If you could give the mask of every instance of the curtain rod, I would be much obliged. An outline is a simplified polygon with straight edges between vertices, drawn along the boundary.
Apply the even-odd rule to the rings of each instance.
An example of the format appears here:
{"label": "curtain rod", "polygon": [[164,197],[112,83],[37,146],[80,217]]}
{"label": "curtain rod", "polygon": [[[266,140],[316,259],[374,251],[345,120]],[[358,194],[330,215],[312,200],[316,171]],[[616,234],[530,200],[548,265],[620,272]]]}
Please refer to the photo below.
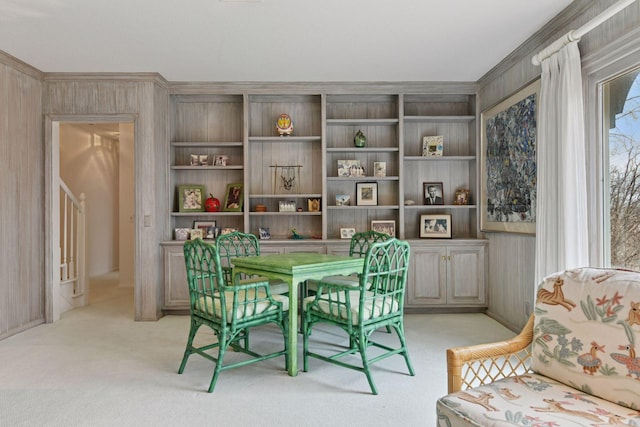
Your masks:
{"label": "curtain rod", "polygon": [[579,41],[581,37],[613,16],[637,0],[620,0],[605,10],[594,18],[583,25],[576,30],[572,30],[552,43],[531,58],[534,65],[540,65],[541,61],[549,57],[560,50],[564,46],[573,41]]}

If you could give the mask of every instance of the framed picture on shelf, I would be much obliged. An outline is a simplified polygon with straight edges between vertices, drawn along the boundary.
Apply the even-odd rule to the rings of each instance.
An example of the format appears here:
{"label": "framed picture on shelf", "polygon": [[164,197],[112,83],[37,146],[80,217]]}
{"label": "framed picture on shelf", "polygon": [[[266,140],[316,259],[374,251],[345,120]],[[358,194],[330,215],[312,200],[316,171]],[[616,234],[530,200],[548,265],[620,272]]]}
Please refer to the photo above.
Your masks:
{"label": "framed picture on shelf", "polygon": [[351,196],[349,195],[341,194],[335,196],[335,202],[336,206],[350,206],[351,202]]}
{"label": "framed picture on shelf", "polygon": [[337,163],[338,177],[365,177],[365,169],[362,165],[360,160],[338,160]]}
{"label": "framed picture on shelf", "polygon": [[424,136],[423,139],[422,157],[443,156],[443,136]]}
{"label": "framed picture on shelf", "polygon": [[200,164],[199,159],[199,155],[197,154],[191,154],[190,157],[190,166],[199,166]]}
{"label": "framed picture on shelf", "polygon": [[343,239],[351,239],[355,233],[355,228],[340,228],[340,238]]}
{"label": "framed picture on shelf", "polygon": [[356,182],[356,205],[361,206],[376,206],[378,203],[378,186],[377,182]]}
{"label": "framed picture on shelf", "polygon": [[216,221],[194,221],[193,225],[193,229],[201,229],[203,232],[203,239],[215,239],[215,235]]}
{"label": "framed picture on shelf", "polygon": [[229,163],[229,157],[225,155],[216,155],[214,158],[214,166],[227,166]]}
{"label": "framed picture on shelf", "polygon": [[190,240],[194,240],[200,238],[198,239],[202,239],[204,238],[204,234],[202,229],[191,229],[190,232]]}
{"label": "framed picture on shelf", "polygon": [[452,238],[451,221],[451,215],[447,214],[424,214],[420,216],[420,238]]}
{"label": "framed picture on shelf", "polygon": [[180,241],[185,241],[189,239],[189,235],[190,229],[188,228],[175,228],[174,230],[175,240]]}
{"label": "framed picture on shelf", "polygon": [[386,177],[386,162],[374,162],[374,176],[377,177]]}
{"label": "framed picture on shelf", "polygon": [[320,199],[315,198],[313,199],[308,199],[308,211],[311,212],[319,212],[320,210]]}
{"label": "framed picture on shelf", "polygon": [[457,189],[455,195],[454,204],[457,205],[468,205],[469,203],[469,198],[470,190],[466,189]]}
{"label": "framed picture on shelf", "polygon": [[270,229],[266,227],[259,227],[259,238],[262,240],[269,240],[271,237],[270,233]]}
{"label": "framed picture on shelf", "polygon": [[191,184],[187,185],[178,185],[178,204],[179,212],[204,212],[204,203],[205,187],[202,185],[194,185]]}
{"label": "framed picture on shelf", "polygon": [[423,182],[424,205],[444,205],[443,184],[442,182]]}
{"label": "framed picture on shelf", "polygon": [[239,212],[242,211],[243,201],[243,183],[229,183],[226,188],[226,193],[223,211]]}
{"label": "framed picture on shelf", "polygon": [[208,166],[209,156],[205,154],[201,154],[200,156],[199,154],[199,165],[202,166]]}
{"label": "framed picture on shelf", "polygon": [[392,237],[396,237],[396,224],[395,220],[371,220],[371,230],[382,233],[387,234]]}
{"label": "framed picture on shelf", "polygon": [[[536,234],[536,214],[535,210],[536,190],[536,170],[537,122],[540,85],[540,78],[496,105],[481,113],[481,179],[480,208],[481,230],[530,234]],[[507,163],[503,159],[511,159]]]}

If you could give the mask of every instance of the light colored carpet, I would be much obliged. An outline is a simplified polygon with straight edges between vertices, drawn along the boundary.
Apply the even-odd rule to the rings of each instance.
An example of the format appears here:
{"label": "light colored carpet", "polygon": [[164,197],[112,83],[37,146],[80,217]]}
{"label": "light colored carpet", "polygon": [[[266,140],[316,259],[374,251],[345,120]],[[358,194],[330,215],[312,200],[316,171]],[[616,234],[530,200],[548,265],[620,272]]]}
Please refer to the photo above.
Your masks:
{"label": "light colored carpet", "polygon": [[[64,314],[60,321],[34,328],[0,342],[0,426],[178,426],[189,425],[214,426],[435,426],[435,400],[446,393],[446,349],[455,346],[500,340],[511,337],[514,333],[482,314],[429,314],[404,316],[407,342],[416,373],[415,378],[408,375],[403,359],[398,355],[374,365],[373,372],[380,395],[372,396],[364,374],[311,359],[309,372],[300,372],[297,377],[289,377],[284,370],[284,358],[279,358],[221,373],[213,395],[206,392],[211,378],[213,363],[192,354],[183,375],[177,374],[186,341],[189,324],[189,316],[167,316],[156,322],[133,322],[133,289],[117,287],[117,275],[111,275],[91,283],[91,305]],[[252,345],[269,350],[282,342],[276,327],[265,327],[252,333]],[[329,346],[346,341],[337,329],[314,329],[311,345],[315,348]],[[383,332],[376,332],[384,340],[396,337]],[[200,333],[211,339],[213,335],[203,327]],[[241,357],[230,352],[229,357]]]}

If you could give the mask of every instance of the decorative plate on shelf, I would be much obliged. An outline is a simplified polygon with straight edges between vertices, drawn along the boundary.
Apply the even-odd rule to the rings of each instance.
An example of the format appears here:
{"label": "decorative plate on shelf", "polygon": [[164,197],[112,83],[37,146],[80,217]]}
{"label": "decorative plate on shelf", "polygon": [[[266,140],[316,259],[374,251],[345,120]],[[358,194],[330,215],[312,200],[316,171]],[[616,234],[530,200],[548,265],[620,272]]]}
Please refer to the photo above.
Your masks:
{"label": "decorative plate on shelf", "polygon": [[290,135],[293,131],[293,122],[288,114],[281,114],[276,122],[276,128],[280,136]]}

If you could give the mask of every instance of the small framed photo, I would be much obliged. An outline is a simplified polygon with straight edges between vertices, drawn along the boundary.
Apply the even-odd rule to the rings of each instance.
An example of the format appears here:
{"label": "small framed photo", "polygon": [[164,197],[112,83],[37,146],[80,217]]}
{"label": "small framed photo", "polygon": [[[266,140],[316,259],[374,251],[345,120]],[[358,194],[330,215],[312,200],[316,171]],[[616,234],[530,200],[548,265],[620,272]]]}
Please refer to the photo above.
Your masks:
{"label": "small framed photo", "polygon": [[335,196],[335,202],[336,206],[350,206],[351,202],[351,196],[349,195],[340,194]]}
{"label": "small framed photo", "polygon": [[443,184],[442,182],[423,182],[424,205],[444,205]]}
{"label": "small framed photo", "polygon": [[338,160],[337,163],[338,177],[365,177],[365,168],[361,164],[361,160]]}
{"label": "small framed photo", "polygon": [[424,214],[420,216],[420,238],[452,238],[451,221],[451,215],[447,214]]}
{"label": "small framed photo", "polygon": [[234,228],[225,227],[220,229],[220,235],[224,235],[233,233],[234,232],[238,231],[238,229]]}
{"label": "small framed photo", "polygon": [[424,136],[423,139],[423,146],[422,155],[423,157],[442,156],[443,154],[443,136]]}
{"label": "small framed photo", "polygon": [[376,206],[378,203],[378,186],[377,182],[356,182],[356,205],[361,206]]}
{"label": "small framed photo", "polygon": [[308,211],[311,212],[319,212],[320,210],[320,199],[316,199],[308,199]]}
{"label": "small framed photo", "polygon": [[396,224],[395,220],[371,220],[371,230],[386,234],[392,237],[396,237]]}
{"label": "small framed photo", "polygon": [[469,203],[469,198],[470,190],[468,189],[457,189],[455,195],[454,204],[457,205],[468,205]]}
{"label": "small framed photo", "polygon": [[351,239],[355,233],[355,228],[340,228],[340,238],[343,239]]}
{"label": "small framed photo", "polygon": [[374,162],[374,176],[377,177],[386,177],[386,162]]}
{"label": "small framed photo", "polygon": [[191,229],[190,232],[190,240],[201,239],[204,237],[204,234],[202,229]]}
{"label": "small framed photo", "polygon": [[180,185],[178,188],[178,204],[179,212],[204,212],[204,203],[205,187],[202,185]]}
{"label": "small framed photo", "polygon": [[270,229],[266,227],[259,227],[259,238],[262,240],[269,240],[271,237],[270,233]]}
{"label": "small framed photo", "polygon": [[201,155],[203,154],[199,155],[199,165],[202,166],[206,166],[208,165],[209,157],[208,155]]}
{"label": "small framed photo", "polygon": [[216,155],[214,158],[214,166],[228,166],[229,162],[229,157],[225,155]]}
{"label": "small framed photo", "polygon": [[232,183],[228,184],[227,183],[225,200],[224,204],[223,211],[239,212],[242,211],[243,201],[243,183]]}
{"label": "small framed photo", "polygon": [[174,230],[175,240],[180,241],[184,241],[188,240],[189,236],[190,229],[188,228],[175,228]]}
{"label": "small framed photo", "polygon": [[216,221],[194,221],[193,225],[193,229],[201,229],[203,232],[203,239],[215,239],[215,235]]}
{"label": "small framed photo", "polygon": [[198,154],[191,154],[190,157],[190,166],[198,166],[200,165],[199,156]]}

